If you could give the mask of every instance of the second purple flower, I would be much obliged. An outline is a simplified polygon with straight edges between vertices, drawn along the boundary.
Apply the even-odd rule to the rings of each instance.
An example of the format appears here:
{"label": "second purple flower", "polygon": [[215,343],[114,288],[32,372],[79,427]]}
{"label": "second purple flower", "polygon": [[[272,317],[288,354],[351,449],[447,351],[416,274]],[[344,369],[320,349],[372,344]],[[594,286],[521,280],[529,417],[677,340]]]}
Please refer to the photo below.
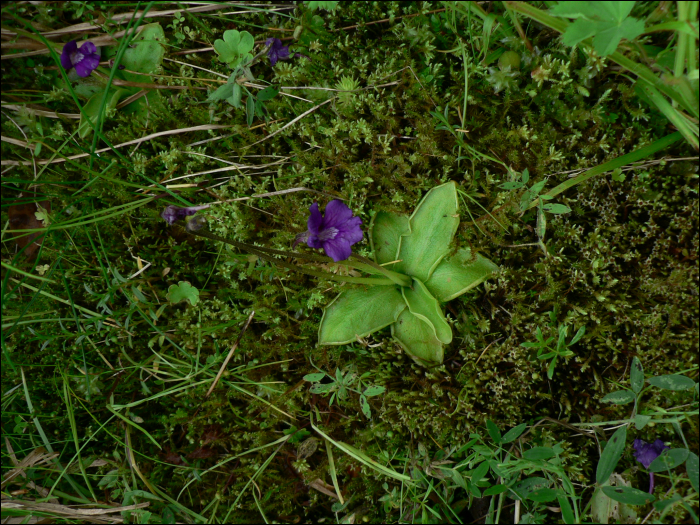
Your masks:
{"label": "second purple flower", "polygon": [[318,209],[318,203],[311,204],[307,227],[308,231],[297,235],[294,245],[305,241],[309,247],[318,249],[322,248],[328,256],[336,262],[348,259],[352,252],[351,246],[363,239],[363,233],[360,227],[362,221],[359,217],[353,216],[352,212],[342,201],[335,199],[327,204],[324,217]]}

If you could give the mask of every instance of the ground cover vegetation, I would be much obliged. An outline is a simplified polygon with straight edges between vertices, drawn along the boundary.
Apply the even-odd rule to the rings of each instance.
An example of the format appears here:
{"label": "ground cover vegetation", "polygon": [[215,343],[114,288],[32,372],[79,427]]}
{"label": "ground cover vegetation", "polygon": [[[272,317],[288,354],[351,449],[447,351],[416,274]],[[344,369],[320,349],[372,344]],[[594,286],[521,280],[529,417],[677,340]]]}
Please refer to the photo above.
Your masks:
{"label": "ground cover vegetation", "polygon": [[[47,2],[2,4],[2,517],[10,522],[251,523],[636,523],[689,523],[698,521],[698,4],[687,2],[335,2],[182,4],[176,3]],[[369,326],[374,307],[386,321]]]}

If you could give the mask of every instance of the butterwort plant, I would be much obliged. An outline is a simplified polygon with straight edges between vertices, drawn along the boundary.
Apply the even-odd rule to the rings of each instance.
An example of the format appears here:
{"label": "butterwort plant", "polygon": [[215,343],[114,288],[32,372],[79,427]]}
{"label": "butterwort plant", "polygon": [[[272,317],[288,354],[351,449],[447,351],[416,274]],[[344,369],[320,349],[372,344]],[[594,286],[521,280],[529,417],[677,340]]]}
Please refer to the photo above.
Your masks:
{"label": "butterwort plant", "polygon": [[[325,309],[319,329],[319,343],[325,345],[340,345],[352,343],[390,325],[393,337],[414,360],[425,366],[436,366],[443,362],[444,346],[452,341],[452,331],[440,305],[455,298],[483,282],[498,268],[495,264],[476,253],[474,257],[469,249],[461,249],[452,254],[450,246],[459,224],[459,215],[456,183],[450,182],[430,189],[409,218],[380,211],[373,217],[369,235],[376,265],[391,272],[393,284],[367,285],[342,291]],[[318,231],[314,228],[318,221],[316,216],[313,231],[323,235],[325,223],[321,222]],[[312,227],[311,218],[307,234],[311,240]]]}
{"label": "butterwort plant", "polygon": [[[444,346],[452,341],[452,331],[440,305],[457,297],[485,281],[498,267],[491,261],[466,249],[452,251],[450,246],[459,224],[459,214],[456,183],[450,182],[429,190],[410,217],[381,212],[376,213],[369,228],[369,238],[373,253],[373,260],[352,252],[352,246],[362,240],[361,220],[340,200],[333,200],[326,207],[324,216],[315,202],[311,207],[306,230],[295,238],[294,245],[304,242],[313,248],[324,250],[329,257],[271,249],[226,239],[200,229],[189,228],[190,233],[229,244],[285,268],[321,278],[361,285],[343,291],[325,308],[319,329],[319,343],[323,345],[341,345],[358,341],[372,333],[390,326],[393,337],[414,360],[423,366],[437,366],[443,362]],[[311,262],[336,263],[368,273],[371,277],[356,277],[335,274],[293,264],[273,256],[291,257]],[[191,215],[195,208],[174,208],[164,210],[162,217],[168,222]]]}

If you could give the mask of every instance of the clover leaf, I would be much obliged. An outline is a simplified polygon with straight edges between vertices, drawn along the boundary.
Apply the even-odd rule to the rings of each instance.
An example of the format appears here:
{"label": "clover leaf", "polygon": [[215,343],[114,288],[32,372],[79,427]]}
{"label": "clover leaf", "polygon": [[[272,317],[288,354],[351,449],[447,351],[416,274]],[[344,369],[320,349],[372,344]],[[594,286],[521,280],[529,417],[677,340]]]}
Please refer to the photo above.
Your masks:
{"label": "clover leaf", "polygon": [[588,38],[593,36],[593,47],[600,56],[607,56],[615,52],[622,39],[632,40],[644,32],[644,21],[629,16],[635,2],[629,1],[618,2],[596,1],[586,2],[571,1],[559,3],[552,8],[551,13],[556,16],[575,18],[575,22],[568,26],[563,36],[563,44],[573,46]]}
{"label": "clover leaf", "polygon": [[230,67],[234,68],[244,62],[252,59],[252,54],[250,54],[254,45],[254,40],[251,34],[246,31],[240,32],[236,30],[229,30],[224,32],[223,36],[223,40],[219,39],[215,40],[214,44],[214,48],[221,61],[227,63]]}
{"label": "clover leaf", "polygon": [[495,264],[480,255],[472,256],[470,249],[461,249],[453,253],[450,246],[459,224],[459,216],[456,184],[451,182],[431,189],[422,200],[410,218],[385,212],[377,212],[370,226],[370,241],[374,254],[374,261],[386,268],[410,277],[411,286],[363,286],[343,291],[325,308],[319,329],[319,343],[325,345],[338,345],[350,343],[388,326],[395,340],[418,363],[427,366],[436,366],[443,362],[444,346],[452,341],[452,331],[439,304],[455,298],[486,280],[498,268]]}
{"label": "clover leaf", "polygon": [[199,300],[199,290],[186,281],[181,281],[176,285],[171,285],[168,290],[168,293],[165,298],[172,304],[176,304],[182,301],[188,300],[192,306],[196,305]]}

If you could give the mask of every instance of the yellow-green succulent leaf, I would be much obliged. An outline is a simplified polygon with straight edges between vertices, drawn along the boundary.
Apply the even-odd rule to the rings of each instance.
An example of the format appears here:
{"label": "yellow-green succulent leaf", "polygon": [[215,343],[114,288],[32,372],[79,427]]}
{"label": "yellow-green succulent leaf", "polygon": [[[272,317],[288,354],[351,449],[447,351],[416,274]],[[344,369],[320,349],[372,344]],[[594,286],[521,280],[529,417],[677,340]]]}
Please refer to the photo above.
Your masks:
{"label": "yellow-green succulent leaf", "polygon": [[463,248],[451,257],[443,259],[435,269],[429,280],[425,284],[430,293],[440,302],[446,302],[451,300],[482,283],[497,270],[498,266],[486,258],[478,254],[473,259],[470,248]]}
{"label": "yellow-green succulent leaf", "polygon": [[407,307],[402,295],[395,286],[364,286],[343,291],[326,307],[320,324],[318,338],[321,345],[335,345],[346,344],[357,341],[358,337],[364,337],[395,322],[401,312]]}
{"label": "yellow-green succulent leaf", "polygon": [[433,329],[435,335],[440,342],[444,344],[449,344],[452,340],[452,331],[450,326],[447,322],[437,299],[433,296],[422,282],[414,277],[412,288],[404,287],[400,289],[407,306],[411,313],[425,322]]}
{"label": "yellow-green succulent leaf", "polygon": [[[370,241],[374,255],[374,260],[379,264],[383,265],[390,262],[396,261],[399,247],[399,242],[402,235],[409,233],[409,217],[396,215],[388,212],[379,211],[373,218],[370,227]],[[392,269],[392,265],[387,265],[387,268]]]}
{"label": "yellow-green succulent leaf", "polygon": [[395,323],[391,325],[393,337],[414,360],[423,366],[437,366],[443,363],[444,356],[444,349],[443,344],[436,338],[434,329],[427,323],[418,317],[411,313],[408,309],[404,309]]}
{"label": "yellow-green succulent leaf", "polygon": [[431,189],[425,196],[409,219],[410,232],[401,236],[399,245],[398,258],[402,261],[395,265],[394,270],[416,277],[424,282],[428,280],[439,263],[449,252],[452,240],[459,224],[458,204],[456,186],[456,182],[450,182]]}

